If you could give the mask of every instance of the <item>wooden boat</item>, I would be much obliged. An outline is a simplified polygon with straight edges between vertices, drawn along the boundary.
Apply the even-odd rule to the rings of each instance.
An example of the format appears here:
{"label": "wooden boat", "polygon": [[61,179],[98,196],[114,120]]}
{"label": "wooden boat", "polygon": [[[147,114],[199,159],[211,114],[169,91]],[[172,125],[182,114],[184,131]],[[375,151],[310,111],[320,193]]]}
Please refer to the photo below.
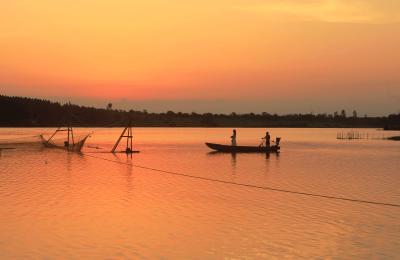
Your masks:
{"label": "wooden boat", "polygon": [[281,146],[277,145],[273,145],[269,147],[263,146],[240,146],[224,145],[212,143],[205,143],[208,147],[216,151],[228,153],[275,153],[279,152]]}
{"label": "wooden boat", "polygon": [[[68,127],[66,128],[58,128],[52,135],[49,139],[45,139],[43,135],[40,135],[40,136],[42,143],[45,147],[52,148],[57,148],[67,150],[67,151],[80,152],[86,140],[90,135],[90,134],[86,135],[84,138],[77,142],[75,142],[72,127]],[[58,133],[64,131],[68,132],[67,133],[67,139],[63,144],[65,145],[59,145],[52,142],[53,137]]]}

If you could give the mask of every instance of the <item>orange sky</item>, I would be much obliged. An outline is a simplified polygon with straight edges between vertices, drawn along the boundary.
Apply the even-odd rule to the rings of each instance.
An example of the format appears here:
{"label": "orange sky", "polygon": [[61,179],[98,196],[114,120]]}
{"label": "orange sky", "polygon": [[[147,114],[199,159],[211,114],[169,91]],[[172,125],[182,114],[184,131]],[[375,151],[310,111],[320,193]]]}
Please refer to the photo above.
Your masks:
{"label": "orange sky", "polygon": [[[374,115],[400,111],[400,2],[396,0],[305,0],[301,1],[289,0],[149,0],[145,1],[123,0],[106,1],[98,0],[69,1],[65,0],[20,0],[0,2],[0,94],[79,100],[90,105],[95,100],[114,101],[118,103],[121,99],[138,101],[145,108],[158,110],[151,104],[164,101],[183,105],[176,110],[192,111],[203,110],[197,104],[207,107],[207,101],[225,100],[225,107],[212,106],[213,112],[229,110],[238,112],[249,110],[284,112],[323,112],[341,108],[358,109]],[[185,100],[196,100],[191,106]]]}

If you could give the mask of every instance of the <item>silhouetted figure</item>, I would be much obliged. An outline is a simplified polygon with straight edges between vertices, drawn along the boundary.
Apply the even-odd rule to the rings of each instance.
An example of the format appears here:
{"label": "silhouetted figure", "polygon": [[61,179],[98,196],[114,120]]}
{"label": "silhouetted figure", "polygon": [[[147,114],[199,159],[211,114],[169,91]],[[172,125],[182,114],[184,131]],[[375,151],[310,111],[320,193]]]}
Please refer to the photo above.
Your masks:
{"label": "silhouetted figure", "polygon": [[280,137],[276,137],[276,141],[275,142],[276,146],[279,146],[281,138]]}
{"label": "silhouetted figure", "polygon": [[232,146],[236,146],[237,145],[236,138],[236,131],[234,128],[233,133],[231,137],[231,142]]}
{"label": "silhouetted figure", "polygon": [[267,130],[265,137],[261,138],[265,140],[265,145],[266,147],[270,147],[270,140],[271,138],[269,133]]}

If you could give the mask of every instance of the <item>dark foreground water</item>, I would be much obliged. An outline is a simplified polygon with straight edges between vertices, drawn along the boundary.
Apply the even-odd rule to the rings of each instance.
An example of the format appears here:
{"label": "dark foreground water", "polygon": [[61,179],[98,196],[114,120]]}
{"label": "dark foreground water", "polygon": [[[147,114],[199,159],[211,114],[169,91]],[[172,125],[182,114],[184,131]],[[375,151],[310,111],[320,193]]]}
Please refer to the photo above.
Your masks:
{"label": "dark foreground water", "polygon": [[[228,143],[231,129],[136,128],[134,132],[136,149],[142,152],[131,157],[121,154],[107,154],[122,129],[95,129],[82,154],[69,153],[62,150],[44,148],[39,145],[13,145],[17,149],[3,151],[0,160],[0,259],[52,259],[57,258],[78,259],[112,259],[117,258],[140,259],[205,259],[322,258],[355,259],[394,259],[400,256],[400,207],[394,207],[314,197],[190,178],[132,166],[137,165],[200,177],[293,191],[396,204],[400,204],[400,143],[383,140],[336,140],[337,129],[271,129],[272,136],[282,136],[282,151],[280,155],[248,154],[212,154],[204,144],[205,141]],[[238,144],[258,145],[264,129],[238,129]],[[0,129],[0,138],[22,137],[41,133],[42,129]],[[361,131],[379,138],[382,132],[370,129]],[[76,129],[76,134],[89,132],[93,129]],[[47,128],[45,134],[52,133]]]}

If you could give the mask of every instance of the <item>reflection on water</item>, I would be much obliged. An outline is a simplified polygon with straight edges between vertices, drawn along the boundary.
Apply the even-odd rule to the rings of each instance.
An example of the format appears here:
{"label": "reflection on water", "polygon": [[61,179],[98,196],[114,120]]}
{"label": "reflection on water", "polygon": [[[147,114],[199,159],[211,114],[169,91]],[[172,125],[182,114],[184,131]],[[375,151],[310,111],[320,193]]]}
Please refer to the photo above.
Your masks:
{"label": "reflection on water", "polygon": [[126,200],[127,202],[131,200],[132,194],[132,190],[134,189],[133,174],[133,165],[132,167],[133,162],[133,158],[132,154],[119,154],[122,156],[118,156],[114,154],[114,156],[117,160],[116,161],[126,165],[122,166],[126,169],[125,170],[121,172],[125,175],[126,181]]}
{"label": "reflection on water", "polygon": [[232,161],[231,159],[232,165],[232,174],[235,174],[236,172],[237,155],[236,153],[232,153],[231,155]]}
{"label": "reflection on water", "polygon": [[[14,150],[4,151],[0,159],[0,259],[32,258],[120,258],[215,259],[236,258],[251,259],[274,258],[314,258],[369,259],[396,258],[400,253],[400,225],[398,219],[400,209],[396,208],[309,197],[292,194],[241,187],[147,170],[133,166],[139,165],[201,177],[254,185],[282,188],[291,190],[400,204],[399,143],[379,140],[336,141],[336,129],[272,129],[272,135],[282,136],[282,154],[234,154],[210,153],[204,142],[224,143],[231,133],[231,129],[180,129],[140,128],[134,130],[136,149],[142,152],[131,155],[106,153],[113,145],[121,129],[97,129],[88,144],[102,149],[85,148],[83,154],[69,153],[62,150],[43,149],[38,146],[20,146]],[[241,144],[254,145],[264,129],[238,129]],[[36,134],[39,129],[6,129],[10,132]],[[111,161],[86,156],[94,155]],[[76,129],[83,132],[88,129]]]}

